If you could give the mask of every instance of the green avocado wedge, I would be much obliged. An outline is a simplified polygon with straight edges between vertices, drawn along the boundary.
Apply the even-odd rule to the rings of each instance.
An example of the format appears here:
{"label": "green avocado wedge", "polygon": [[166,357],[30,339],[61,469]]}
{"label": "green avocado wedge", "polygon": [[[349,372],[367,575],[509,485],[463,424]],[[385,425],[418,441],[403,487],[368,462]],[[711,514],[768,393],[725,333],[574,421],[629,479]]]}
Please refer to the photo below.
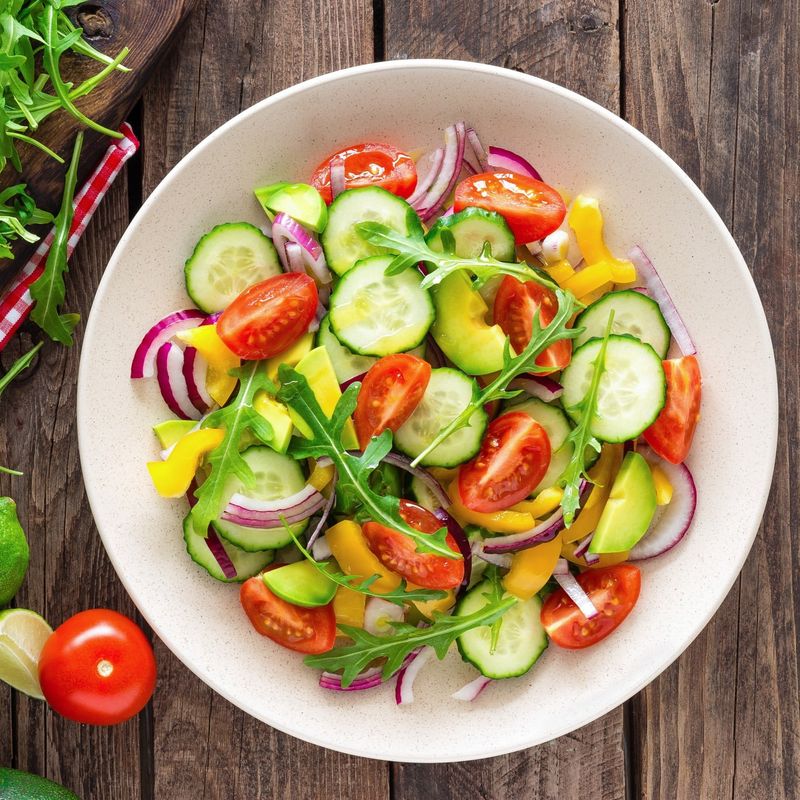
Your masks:
{"label": "green avocado wedge", "polygon": [[265,585],[276,595],[287,602],[306,607],[326,606],[333,598],[336,592],[337,584],[327,578],[313,565],[307,561],[302,561],[280,567],[264,573],[263,578]]}
{"label": "green avocado wedge", "polygon": [[616,553],[628,551],[642,538],[649,528],[656,510],[656,492],[650,468],[643,456],[632,451],[626,454],[619,472],[613,483],[610,495],[599,521],[588,551],[593,554]]}
{"label": "green avocado wedge", "polygon": [[51,781],[32,774],[7,768],[0,767],[0,799],[5,800],[80,800],[77,795],[65,788]]}

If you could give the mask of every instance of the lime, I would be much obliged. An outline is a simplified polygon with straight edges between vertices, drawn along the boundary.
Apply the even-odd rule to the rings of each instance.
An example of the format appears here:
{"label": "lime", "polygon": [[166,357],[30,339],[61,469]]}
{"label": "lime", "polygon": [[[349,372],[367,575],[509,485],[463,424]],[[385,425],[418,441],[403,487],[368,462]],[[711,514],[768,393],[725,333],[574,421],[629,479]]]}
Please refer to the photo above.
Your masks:
{"label": "lime", "polygon": [[0,497],[0,606],[6,605],[14,596],[20,587],[27,571],[29,560],[29,550],[27,540],[16,513],[16,503],[9,497]]}
{"label": "lime", "polygon": [[35,775],[7,768],[0,767],[0,797],[4,800],[80,800],[73,792],[53,782]]}
{"label": "lime", "polygon": [[24,609],[10,609],[0,613],[0,679],[16,689],[32,697],[43,699],[38,677],[38,659],[44,644],[52,633],[52,629],[42,617],[34,612]]}

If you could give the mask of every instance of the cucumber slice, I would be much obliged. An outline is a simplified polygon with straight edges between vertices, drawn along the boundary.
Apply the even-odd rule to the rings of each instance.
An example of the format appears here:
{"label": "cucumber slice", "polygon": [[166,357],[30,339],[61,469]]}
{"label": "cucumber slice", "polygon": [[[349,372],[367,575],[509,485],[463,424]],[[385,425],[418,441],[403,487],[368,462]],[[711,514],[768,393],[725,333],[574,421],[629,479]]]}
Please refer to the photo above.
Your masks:
{"label": "cucumber slice", "polygon": [[654,300],[640,292],[632,290],[625,290],[608,293],[593,303],[576,318],[575,328],[583,327],[584,331],[575,339],[575,346],[579,347],[593,338],[603,338],[610,311],[614,311],[612,334],[628,334],[651,346],[662,360],[666,357],[670,343],[671,333],[658,305]]}
{"label": "cucumber slice", "polygon": [[328,266],[338,275],[343,275],[360,260],[386,252],[385,248],[372,245],[362,238],[353,227],[356,223],[366,221],[378,221],[403,234],[422,233],[421,223],[416,213],[406,201],[379,187],[372,186],[352,189],[343,192],[334,200],[329,209],[328,223],[321,240]]}
{"label": "cucumber slice", "polygon": [[[479,390],[476,382],[459,371],[449,368],[432,369],[429,382],[422,399],[410,417],[396,432],[394,442],[398,450],[413,458],[420,454],[443,428],[468,406],[478,395]],[[479,408],[471,416],[466,426],[455,431],[421,461],[424,466],[454,467],[470,459],[478,452],[489,419],[483,408]]]}
{"label": "cucumber slice", "polygon": [[199,309],[208,313],[222,311],[243,291],[250,286],[282,272],[277,253],[270,239],[258,228],[250,223],[240,222],[217,225],[200,239],[191,256],[185,263],[184,272],[187,293]]}
{"label": "cucumber slice", "polygon": [[[509,609],[501,618],[502,623],[494,652],[491,652],[492,626],[482,626],[463,633],[457,639],[457,646],[463,659],[473,664],[484,676],[494,679],[502,679],[516,677],[524,674],[531,668],[548,646],[548,639],[540,619],[542,604],[537,595],[526,601],[520,601]],[[465,616],[478,611],[487,605],[486,593],[492,588],[488,581],[483,581],[468,591],[455,607],[454,616]]]}
{"label": "cucumber slice", "polygon": [[434,513],[442,507],[433,493],[423,481],[415,476],[411,478],[410,487],[410,491],[415,501],[424,508]]}
{"label": "cucumber slice", "polygon": [[422,275],[415,269],[407,269],[398,275],[388,276],[384,273],[393,257],[384,255],[364,259],[340,279],[331,297],[329,318],[331,329],[340,342],[353,352],[360,355],[382,356],[407,351],[420,345],[434,320],[434,309],[429,293],[421,287]]}
{"label": "cucumber slice", "polygon": [[[237,478],[232,478],[228,487],[228,496],[238,492],[257,499],[272,500],[289,497],[302,489],[307,482],[299,463],[289,456],[278,453],[266,446],[252,446],[242,453],[242,457],[254,472],[256,480],[253,487],[249,488]],[[292,542],[292,537],[283,527],[275,528],[252,528],[239,525],[219,518],[211,524],[222,539],[246,552],[254,552],[277,549]],[[303,532],[309,523],[305,521],[291,526],[291,530],[297,535]]]}
{"label": "cucumber slice", "polygon": [[325,229],[328,217],[327,206],[318,191],[312,186],[302,183],[291,183],[282,182],[258,188],[253,191],[255,195],[268,217],[272,219],[277,212],[283,212],[291,217],[301,224],[319,233]]}
{"label": "cucumber slice", "polygon": [[506,221],[500,214],[475,207],[468,207],[460,212],[439,219],[426,236],[426,241],[433,251],[441,252],[441,230],[448,229],[455,241],[455,254],[462,258],[474,258],[480,255],[486,243],[491,245],[492,256],[498,260],[511,262],[516,260],[516,246],[514,236]]}
{"label": "cucumber slice", "polygon": [[275,554],[270,550],[258,552],[247,552],[220,538],[220,540],[236,571],[236,575],[233,579],[226,578],[216,559],[206,543],[205,538],[197,533],[190,515],[187,515],[183,523],[184,539],[187,551],[193,561],[204,569],[214,578],[222,582],[230,583],[241,582],[257,574],[265,567],[271,563]]}
{"label": "cucumber slice", "polygon": [[[664,405],[666,397],[666,381],[661,359],[652,347],[629,335],[611,335],[608,341],[604,372],[600,380],[597,409],[591,428],[592,434],[604,442],[624,442],[635,438],[654,422]],[[562,373],[561,382],[564,389],[561,400],[568,414],[577,422],[582,415],[578,406],[589,390],[595,362],[603,340],[593,339],[574,351],[571,362]]]}

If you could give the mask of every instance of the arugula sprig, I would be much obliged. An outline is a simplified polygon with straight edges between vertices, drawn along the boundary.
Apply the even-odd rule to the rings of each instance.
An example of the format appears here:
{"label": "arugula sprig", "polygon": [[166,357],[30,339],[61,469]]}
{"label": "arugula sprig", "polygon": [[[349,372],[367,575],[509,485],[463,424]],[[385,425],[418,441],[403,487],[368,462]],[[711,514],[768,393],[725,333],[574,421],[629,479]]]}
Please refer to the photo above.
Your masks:
{"label": "arugula sprig", "polygon": [[240,454],[240,440],[247,429],[265,444],[270,444],[273,437],[273,428],[253,407],[254,397],[260,389],[274,395],[276,388],[274,384],[267,376],[262,362],[254,361],[230,372],[239,378],[239,386],[236,396],[229,404],[209,414],[203,422],[203,427],[224,428],[225,434],[223,440],[206,458],[211,470],[206,479],[195,492],[196,503],[190,511],[195,530],[205,537],[210,522],[220,516],[229,499],[228,495],[231,477],[238,477],[246,487],[253,487],[256,478],[251,468]]}
{"label": "arugula sprig", "polygon": [[347,575],[338,570],[328,561],[317,561],[303,545],[290,527],[284,523],[285,529],[293,539],[296,546],[306,559],[316,567],[319,572],[333,582],[348,589],[373,597],[379,598],[401,606],[411,601],[424,602],[445,598],[446,591],[420,588],[408,589],[406,581],[402,579],[398,587],[386,592],[375,592],[371,587],[381,577],[378,573],[366,578],[356,575]]}
{"label": "arugula sprig", "polygon": [[342,684],[345,688],[367,667],[377,659],[386,659],[382,669],[382,677],[386,680],[400,669],[406,657],[418,647],[431,646],[440,660],[444,658],[448,650],[458,636],[474,628],[491,625],[519,601],[514,597],[506,596],[500,599],[490,599],[487,605],[471,614],[462,616],[447,616],[435,612],[433,621],[428,627],[418,628],[407,623],[393,622],[394,634],[377,637],[360,628],[340,625],[342,632],[353,640],[352,644],[337,647],[323,654],[306,657],[304,661],[308,666],[332,672],[342,670]]}
{"label": "arugula sprig", "polygon": [[386,270],[386,275],[395,275],[422,262],[434,267],[423,279],[421,286],[427,289],[436,285],[453,272],[466,270],[474,274],[473,288],[478,289],[493,277],[502,274],[511,275],[523,281],[533,280],[552,289],[556,288],[555,284],[524,263],[499,261],[491,256],[491,245],[487,242],[477,258],[461,258],[455,255],[455,241],[451,232],[445,228],[441,230],[440,236],[443,252],[433,251],[426,242],[420,226],[409,226],[413,232],[407,236],[379,222],[370,221],[357,223],[354,227],[361,237],[372,244],[385,248],[397,254]]}
{"label": "arugula sprig", "polygon": [[[489,583],[489,589],[482,594],[486,598],[489,605],[495,605],[499,603],[505,595],[505,591],[502,585],[500,573],[498,569],[495,565],[489,565],[484,574],[484,580]],[[490,654],[494,654],[496,650],[503,622],[503,618],[499,617],[491,624],[490,645]]]}
{"label": "arugula sprig", "polygon": [[535,363],[537,356],[550,345],[559,340],[576,338],[583,330],[567,327],[572,317],[581,305],[572,294],[556,287],[555,292],[558,303],[558,308],[550,324],[545,328],[541,328],[538,311],[533,317],[531,341],[518,356],[512,357],[508,338],[506,342],[503,357],[503,366],[496,378],[480,391],[464,410],[439,432],[425,449],[410,464],[415,467],[431,452],[449,436],[456,431],[467,426],[474,412],[492,401],[514,398],[519,392],[507,390],[510,381],[524,373],[546,371]]}
{"label": "arugula sprig", "polygon": [[580,419],[566,439],[564,445],[573,444],[573,452],[569,463],[561,479],[564,489],[561,501],[565,524],[568,528],[574,520],[575,514],[580,507],[580,483],[584,477],[588,479],[585,469],[585,453],[588,447],[600,453],[601,444],[591,432],[591,427],[596,415],[600,381],[605,370],[605,358],[609,337],[613,326],[614,310],[609,315],[604,337],[594,364],[591,382],[588,391],[581,401],[571,409],[580,411]]}
{"label": "arugula sprig", "polygon": [[342,431],[347,420],[355,410],[360,383],[355,383],[348,387],[339,399],[330,419],[323,412],[305,377],[285,364],[280,366],[278,374],[281,385],[277,398],[302,418],[311,432],[311,439],[295,440],[290,451],[296,459],[330,457],[338,473],[337,489],[358,501],[365,517],[409,536],[415,543],[418,553],[432,553],[453,559],[461,559],[461,553],[451,550],[446,541],[446,526],[431,534],[423,533],[408,525],[399,514],[400,499],[390,495],[377,495],[369,485],[369,475],[392,449],[392,433],[388,430],[373,438],[361,455],[349,452],[342,445]]}

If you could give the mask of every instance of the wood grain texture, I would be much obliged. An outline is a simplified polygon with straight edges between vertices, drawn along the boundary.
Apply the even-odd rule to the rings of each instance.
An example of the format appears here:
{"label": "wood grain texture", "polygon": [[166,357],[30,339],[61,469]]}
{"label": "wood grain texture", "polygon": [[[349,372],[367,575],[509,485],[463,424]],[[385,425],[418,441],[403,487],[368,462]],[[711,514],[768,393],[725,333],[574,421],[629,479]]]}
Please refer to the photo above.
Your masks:
{"label": "wood grain texture", "polygon": [[[445,57],[487,62],[537,75],[582,93],[616,112],[620,106],[619,39],[618,3],[605,1],[588,6],[579,2],[530,3],[525,0],[501,0],[497,2],[456,3],[445,0],[389,0],[385,5],[384,45],[387,58]],[[622,799],[625,795],[625,767],[623,753],[623,709],[619,708],[575,733],[537,748],[497,758],[461,764],[441,765],[396,765],[393,771],[394,798],[405,800],[424,797],[439,800],[472,796],[501,800],[526,797]],[[469,107],[465,104],[464,115],[469,119]]]}
{"label": "wood grain texture", "polygon": [[797,640],[800,603],[796,534],[799,519],[796,491],[800,377],[798,373],[798,194],[800,179],[797,130],[800,101],[798,34],[800,6],[797,2],[753,3],[746,0],[724,0],[710,4],[676,0],[656,4],[640,0],[628,0],[626,7],[626,104],[631,120],[672,155],[701,186],[733,232],[756,281],[769,319],[778,365],[781,417],[775,482],[761,531],[741,576],[719,613],[679,661],[643,692],[633,706],[640,777],[637,795],[644,798],[794,798],[800,795],[800,748]]}
{"label": "wood grain texture", "polygon": [[[232,0],[221,3],[201,3],[181,35],[177,46],[149,87],[144,98],[144,130],[143,193],[146,197],[169,169],[202,138],[245,107],[285,87],[316,74],[369,61],[372,57],[372,6],[363,0],[298,2],[280,5]],[[156,643],[161,673],[154,704],[155,794],[156,798],[311,798],[338,797],[356,800],[381,800],[389,795],[388,766],[324,750],[279,733],[251,718],[215,694],[180,664],[162,644]]]}

